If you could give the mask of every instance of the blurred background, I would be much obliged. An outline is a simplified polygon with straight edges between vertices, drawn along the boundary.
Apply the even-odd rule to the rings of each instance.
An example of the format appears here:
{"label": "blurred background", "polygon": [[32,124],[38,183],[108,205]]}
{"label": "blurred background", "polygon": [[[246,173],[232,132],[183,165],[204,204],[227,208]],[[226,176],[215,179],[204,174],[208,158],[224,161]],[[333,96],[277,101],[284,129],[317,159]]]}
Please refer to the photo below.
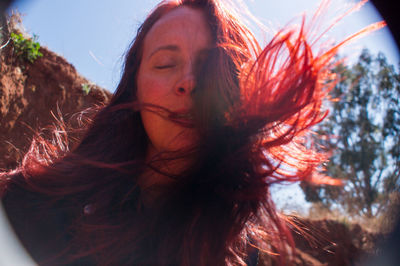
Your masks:
{"label": "blurred background", "polygon": [[[12,2],[7,9],[7,13],[18,12],[22,14],[22,24],[28,34],[36,37],[41,46],[45,46],[62,56],[76,68],[78,72],[94,84],[113,92],[118,84],[124,53],[135,35],[138,27],[145,18],[146,14],[157,4],[157,0],[140,1],[122,0],[117,2],[111,1],[85,0],[56,1],[52,0],[17,0]],[[318,0],[286,0],[276,1],[251,0],[243,2],[258,21],[264,25],[263,29],[249,18],[250,25],[255,31],[260,42],[266,44],[276,31],[287,25],[299,24],[304,14],[308,22],[322,1]],[[364,60],[378,60],[379,53],[384,56],[387,64],[397,67],[399,62],[399,55],[396,45],[388,27],[376,31],[347,45],[340,51],[341,58],[345,58],[345,65],[350,66],[355,65],[364,51]],[[338,195],[332,195],[332,201],[320,199],[339,192],[320,190],[296,184],[289,186],[274,186],[273,195],[279,208],[290,212],[294,210],[303,213],[307,213],[312,205],[317,204],[331,208],[333,204],[338,203]],[[361,9],[345,17],[339,22],[321,38],[321,43],[336,43],[367,26],[382,19],[372,3],[367,2]],[[343,0],[336,0],[331,2],[318,25],[314,25],[315,29],[320,32],[330,26],[335,19],[359,1]],[[339,128],[347,125],[328,120],[319,130],[321,134],[345,134]],[[344,105],[336,108],[348,108],[347,113],[352,113],[352,118],[343,113],[341,123],[346,119],[355,119],[359,116],[357,106],[353,106],[353,111]],[[371,65],[363,65],[371,71],[370,76],[376,76],[380,69]],[[374,178],[379,171],[388,172],[387,167],[382,165],[369,174]],[[384,114],[378,116],[378,121],[370,122],[383,126]],[[332,148],[340,144],[340,140],[335,140],[335,143],[324,143]],[[344,169],[331,169],[337,176],[339,171],[344,176],[348,175],[343,173]],[[332,109],[330,113],[335,113],[335,117],[341,117],[337,109]],[[356,138],[349,133],[341,139]],[[391,147],[386,147],[382,151],[385,155]],[[390,157],[388,161],[393,163],[395,158]],[[376,141],[390,140],[382,137]],[[336,164],[343,163],[336,157]],[[356,71],[349,67],[348,73]],[[379,99],[368,99],[372,102]],[[353,94],[353,101],[357,100]],[[376,153],[376,157],[383,156]]]}
{"label": "blurred background", "polygon": [[[339,51],[340,58],[345,60],[334,70],[341,76],[341,80],[330,95],[338,101],[326,104],[326,109],[330,111],[330,116],[319,126],[315,128],[317,142],[328,152],[332,154],[330,160],[325,166],[328,175],[345,181],[345,187],[318,187],[307,184],[277,185],[272,188],[272,194],[278,208],[287,214],[295,213],[314,219],[334,219],[349,228],[351,223],[360,223],[364,229],[379,233],[386,233],[392,230],[400,202],[399,192],[400,188],[400,95],[399,54],[395,41],[388,28],[383,28],[351,43]],[[152,0],[143,1],[123,0],[116,1],[76,0],[63,1],[59,0],[21,0],[8,3],[0,2],[3,8],[7,6],[7,14],[19,11],[22,15],[22,25],[29,36],[37,36],[36,41],[42,46],[64,57],[87,81],[81,81],[83,90],[91,88],[92,84],[96,84],[112,93],[118,84],[124,54],[135,35],[138,27],[158,1]],[[277,30],[287,25],[299,24],[304,14],[308,22],[322,1],[318,0],[283,0],[279,1],[249,0],[244,2],[256,19],[266,27],[260,29],[258,24],[249,18],[250,26],[255,31],[260,42],[266,44]],[[371,3],[366,3],[361,9],[345,17],[323,36],[320,43],[337,43],[365,27],[383,19]],[[360,1],[336,0],[331,2],[316,28],[321,32],[346,10]],[[353,239],[369,239],[362,248],[377,241],[369,234],[352,235]],[[381,1],[377,7],[385,9]],[[390,24],[392,29],[396,29],[396,24]],[[0,238],[4,239],[0,230]],[[0,219],[0,223],[7,223]]]}
{"label": "blurred background", "polygon": [[[83,1],[77,0],[64,1],[44,0],[17,0],[9,7],[8,11],[17,10],[22,14],[23,24],[29,34],[37,34],[40,44],[63,56],[77,68],[78,72],[90,80],[112,92],[114,91],[119,80],[123,54],[134,37],[137,29],[147,14],[158,2],[157,0],[137,1],[128,0],[110,1],[87,0]],[[288,24],[301,22],[299,19],[304,12],[311,15],[318,7],[320,0],[305,0],[301,1],[291,0],[271,1],[255,0],[244,1],[249,9],[269,30],[265,36],[259,34],[259,40],[265,43],[271,38],[274,31]],[[367,47],[374,53],[382,50],[391,62],[396,63],[400,60],[392,36],[387,28],[363,38],[344,49],[341,54],[350,57],[353,61],[360,53],[363,47]],[[331,31],[326,34],[325,38],[339,41],[368,25],[382,19],[371,3],[367,3],[362,9],[345,18]],[[334,18],[356,1],[336,0],[332,1],[321,29],[325,29]]]}

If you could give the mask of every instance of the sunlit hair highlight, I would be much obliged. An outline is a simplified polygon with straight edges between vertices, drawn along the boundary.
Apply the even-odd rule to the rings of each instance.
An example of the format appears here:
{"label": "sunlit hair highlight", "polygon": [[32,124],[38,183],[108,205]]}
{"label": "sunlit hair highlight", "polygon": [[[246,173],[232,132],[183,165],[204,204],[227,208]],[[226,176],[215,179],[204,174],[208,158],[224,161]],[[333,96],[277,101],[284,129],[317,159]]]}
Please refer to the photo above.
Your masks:
{"label": "sunlit hair highlight", "polygon": [[[89,203],[96,205],[96,211],[88,217],[78,216],[70,226],[74,236],[69,246],[53,259],[67,263],[89,257],[99,265],[143,264],[150,263],[161,265],[245,265],[249,245],[268,253],[281,265],[290,264],[294,243],[285,220],[276,210],[270,194],[270,185],[280,182],[306,181],[338,185],[335,181],[315,170],[327,156],[316,151],[310,138],[311,128],[327,116],[321,105],[330,89],[335,85],[336,79],[331,72],[333,59],[340,47],[361,34],[382,27],[382,23],[368,28],[325,51],[315,51],[319,36],[313,39],[310,32],[318,15],[308,25],[305,18],[297,29],[283,28],[262,49],[249,29],[237,19],[228,2],[213,0],[175,0],[161,2],[145,20],[126,54],[121,80],[111,101],[107,106],[99,108],[79,133],[78,141],[69,149],[63,121],[59,121],[56,141],[52,142],[41,137],[36,138],[20,167],[14,171],[0,174],[0,192],[6,194],[9,187],[20,187],[51,198],[53,202],[70,200],[70,205],[82,208]],[[140,66],[144,39],[151,28],[161,17],[179,6],[189,6],[203,11],[215,42],[204,62],[200,62],[196,70],[196,87],[193,94],[195,122],[201,137],[197,146],[192,149],[173,154],[168,160],[194,153],[196,160],[189,169],[174,177],[176,181],[163,191],[161,207],[149,214],[139,207],[140,189],[137,183],[138,176],[148,169],[157,170],[153,163],[145,160],[148,141],[139,112],[145,108],[168,112],[159,107],[136,101],[136,78]]]}

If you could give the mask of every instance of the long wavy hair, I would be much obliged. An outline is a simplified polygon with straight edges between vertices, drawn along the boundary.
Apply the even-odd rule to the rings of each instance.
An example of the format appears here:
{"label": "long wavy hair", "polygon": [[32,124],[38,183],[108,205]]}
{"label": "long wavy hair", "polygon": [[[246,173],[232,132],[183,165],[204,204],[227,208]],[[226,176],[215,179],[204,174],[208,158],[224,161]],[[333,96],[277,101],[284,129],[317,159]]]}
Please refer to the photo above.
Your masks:
{"label": "long wavy hair", "polygon": [[[46,197],[50,206],[65,206],[76,209],[74,218],[67,227],[72,236],[68,246],[57,255],[67,264],[90,256],[98,265],[168,264],[187,265],[245,265],[247,246],[252,245],[271,254],[281,264],[288,264],[294,244],[286,222],[277,212],[269,191],[271,184],[279,182],[308,180],[314,182],[332,182],[315,171],[325,156],[315,151],[309,136],[310,128],[322,120],[326,113],[321,111],[322,102],[335,81],[329,71],[331,62],[340,44],[323,53],[314,54],[308,41],[308,33],[304,24],[297,30],[282,30],[262,49],[248,28],[240,22],[236,13],[219,0],[175,0],[161,2],[150,14],[140,28],[126,55],[122,77],[115,93],[109,104],[99,109],[91,120],[86,122],[83,135],[72,143],[66,128],[56,130],[56,139],[47,140],[38,136],[18,169],[0,175],[0,191],[4,194],[14,186]],[[196,125],[201,136],[198,145],[193,149],[172,154],[168,160],[195,154],[196,161],[181,174],[173,176],[176,181],[164,188],[158,208],[148,210],[140,204],[141,191],[136,179],[147,169],[157,170],[157,158],[145,161],[148,139],[142,124],[139,110],[150,107],[138,102],[136,96],[136,80],[141,61],[144,38],[151,28],[164,15],[181,5],[203,10],[211,30],[214,43],[205,60],[196,69],[196,85],[194,96]]]}

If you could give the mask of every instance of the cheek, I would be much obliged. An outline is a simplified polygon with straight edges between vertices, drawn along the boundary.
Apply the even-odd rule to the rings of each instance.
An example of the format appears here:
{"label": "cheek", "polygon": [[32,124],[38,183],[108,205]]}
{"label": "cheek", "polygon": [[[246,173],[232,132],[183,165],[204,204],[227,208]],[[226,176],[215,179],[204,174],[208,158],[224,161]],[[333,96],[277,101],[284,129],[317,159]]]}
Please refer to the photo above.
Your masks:
{"label": "cheek", "polygon": [[163,136],[165,134],[164,129],[164,125],[162,124],[166,123],[157,115],[151,112],[145,111],[141,111],[142,122],[145,129],[147,135],[151,143],[156,147],[162,146]]}
{"label": "cheek", "polygon": [[163,102],[165,101],[165,97],[169,94],[168,86],[168,82],[164,80],[159,78],[151,77],[151,75],[141,75],[138,79],[138,101],[145,103],[149,103],[164,106]]}
{"label": "cheek", "polygon": [[[163,81],[145,73],[139,73],[137,83],[137,98],[139,102],[152,104],[160,106],[165,106],[166,87]],[[145,106],[140,112],[142,118],[142,122],[150,142],[157,150],[164,146],[163,143],[164,142],[163,137],[165,134],[165,122],[160,116],[153,112],[146,110]]]}

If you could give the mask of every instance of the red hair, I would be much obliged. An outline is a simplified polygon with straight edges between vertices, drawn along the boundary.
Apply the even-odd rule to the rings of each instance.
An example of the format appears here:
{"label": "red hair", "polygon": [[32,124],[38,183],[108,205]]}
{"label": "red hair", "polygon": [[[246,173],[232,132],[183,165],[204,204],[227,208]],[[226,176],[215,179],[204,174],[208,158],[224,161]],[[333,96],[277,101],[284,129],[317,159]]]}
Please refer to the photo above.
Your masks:
{"label": "red hair", "polygon": [[[98,111],[77,144],[66,150],[68,137],[59,134],[58,144],[37,138],[18,170],[0,175],[1,188],[6,192],[14,187],[20,187],[46,197],[52,205],[60,202],[69,208],[85,208],[91,205],[95,211],[89,215],[77,214],[68,226],[72,236],[69,246],[55,258],[66,263],[91,257],[98,265],[144,264],[215,265],[245,265],[246,249],[248,243],[280,255],[275,257],[282,265],[289,262],[289,248],[295,245],[284,220],[278,215],[269,193],[270,185],[276,182],[308,180],[316,181],[315,169],[325,157],[310,148],[309,132],[311,127],[321,121],[325,115],[321,110],[321,105],[333,83],[329,73],[331,60],[337,52],[338,46],[317,55],[311,50],[304,22],[298,31],[282,29],[262,50],[251,33],[222,2],[215,0],[162,1],[150,14],[140,28],[126,56],[122,78],[110,103]],[[165,189],[160,207],[151,211],[140,210],[138,201],[140,190],[136,181],[146,167],[155,167],[144,159],[148,141],[138,112],[142,107],[136,98],[136,77],[140,64],[144,38],[156,21],[170,11],[182,5],[203,10],[212,33],[215,45],[209,52],[207,59],[197,67],[197,82],[194,96],[196,123],[202,137],[196,149],[174,156],[185,156],[188,152],[196,154],[196,162]]]}

